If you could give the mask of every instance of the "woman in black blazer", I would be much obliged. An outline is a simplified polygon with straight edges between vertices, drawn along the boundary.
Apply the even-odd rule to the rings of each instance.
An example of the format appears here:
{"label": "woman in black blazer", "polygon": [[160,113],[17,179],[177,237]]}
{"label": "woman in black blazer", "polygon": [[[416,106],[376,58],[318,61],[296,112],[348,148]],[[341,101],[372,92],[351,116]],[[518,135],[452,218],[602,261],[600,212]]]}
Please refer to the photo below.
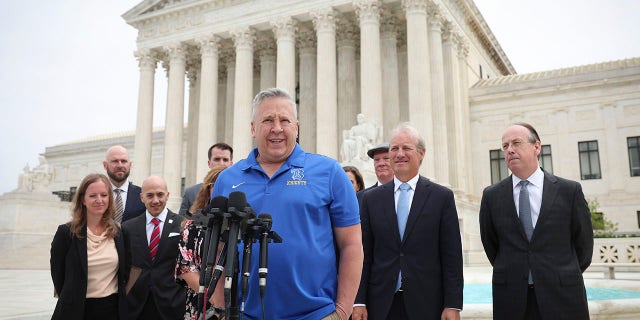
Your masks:
{"label": "woman in black blazer", "polygon": [[126,284],[124,250],[124,244],[119,226],[113,221],[114,209],[113,193],[108,178],[101,174],[90,174],[83,179],[73,200],[72,207],[72,221],[59,226],[52,242],[50,264],[55,293],[58,299],[52,319],[85,319],[110,320],[125,319],[124,288]]}

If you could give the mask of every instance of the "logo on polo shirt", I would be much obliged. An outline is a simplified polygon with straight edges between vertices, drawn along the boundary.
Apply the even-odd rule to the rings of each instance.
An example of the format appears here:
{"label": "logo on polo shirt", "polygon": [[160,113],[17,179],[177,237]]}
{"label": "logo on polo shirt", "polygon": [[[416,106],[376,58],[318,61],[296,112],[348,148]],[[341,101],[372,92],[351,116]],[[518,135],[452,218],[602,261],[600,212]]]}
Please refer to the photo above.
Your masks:
{"label": "logo on polo shirt", "polygon": [[290,171],[292,175],[291,180],[288,180],[286,185],[306,185],[307,181],[302,179],[304,179],[304,169],[300,168],[294,168],[290,170]]}

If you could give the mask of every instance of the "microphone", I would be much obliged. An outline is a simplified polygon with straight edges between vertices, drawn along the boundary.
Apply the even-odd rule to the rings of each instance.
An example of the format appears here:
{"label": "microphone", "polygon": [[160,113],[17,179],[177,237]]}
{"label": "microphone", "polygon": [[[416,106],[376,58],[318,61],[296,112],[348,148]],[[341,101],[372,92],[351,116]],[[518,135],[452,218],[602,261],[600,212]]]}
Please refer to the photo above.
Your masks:
{"label": "microphone", "polygon": [[254,228],[256,223],[258,222],[253,212],[248,212],[249,216],[246,222],[243,243],[244,244],[243,251],[243,259],[241,275],[242,275],[241,298],[242,296],[241,312],[244,312],[244,305],[246,297],[248,290],[248,286],[249,278],[251,274],[251,270],[252,249],[255,236],[254,234],[255,232]]}
{"label": "microphone", "polygon": [[240,222],[248,216],[247,208],[246,195],[240,191],[236,191],[229,194],[228,209],[228,213],[225,214],[229,221],[229,231],[228,244],[229,248],[227,254],[225,270],[225,292],[231,289],[234,273],[234,264],[237,257],[237,247],[240,228]]}
{"label": "microphone", "polygon": [[272,218],[270,214],[267,213],[263,213],[258,216],[260,223],[260,245],[259,268],[258,270],[259,274],[259,290],[261,298],[263,298],[266,290],[266,279],[268,272],[267,262],[268,258],[268,247],[270,230],[272,226]]}
{"label": "microphone", "polygon": [[[198,310],[202,310],[204,306],[204,292],[205,286],[211,281],[212,269],[216,256],[222,226],[224,218],[224,214],[227,209],[228,199],[222,196],[218,196],[213,198],[207,207],[203,210],[201,219],[208,220],[202,251],[200,274],[198,296]],[[209,295],[208,290],[206,295]]]}

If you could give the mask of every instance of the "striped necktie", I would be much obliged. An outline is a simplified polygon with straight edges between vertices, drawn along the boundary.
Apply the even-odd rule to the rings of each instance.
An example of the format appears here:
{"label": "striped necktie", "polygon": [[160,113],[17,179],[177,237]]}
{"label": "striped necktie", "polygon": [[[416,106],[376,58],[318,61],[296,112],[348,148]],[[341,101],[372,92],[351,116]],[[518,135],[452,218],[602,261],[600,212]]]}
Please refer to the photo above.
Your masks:
{"label": "striped necktie", "polygon": [[154,225],[153,231],[152,231],[149,243],[149,251],[152,262],[153,261],[156,255],[160,239],[160,227],[159,229],[160,220],[156,218],[154,218],[151,220]]}
{"label": "striped necktie", "polygon": [[121,224],[123,216],[124,212],[124,205],[123,200],[121,194],[124,191],[122,190],[118,188],[117,187],[114,191],[116,195],[115,200],[115,206],[114,221]]}

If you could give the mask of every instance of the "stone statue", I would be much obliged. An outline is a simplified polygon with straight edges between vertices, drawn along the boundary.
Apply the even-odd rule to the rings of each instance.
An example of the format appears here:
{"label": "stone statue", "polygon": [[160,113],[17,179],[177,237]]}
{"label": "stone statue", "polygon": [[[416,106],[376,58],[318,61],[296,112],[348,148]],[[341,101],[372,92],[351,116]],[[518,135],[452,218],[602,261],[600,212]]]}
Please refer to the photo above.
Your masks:
{"label": "stone statue", "polygon": [[381,133],[383,129],[373,122],[366,122],[364,114],[361,113],[357,115],[357,124],[352,127],[348,130],[344,130],[343,135],[343,140],[341,152],[342,160],[344,162],[365,161],[369,160],[365,152],[377,144],[381,143],[382,138]]}
{"label": "stone statue", "polygon": [[39,159],[39,165],[31,169],[27,163],[23,169],[23,173],[20,174],[19,178],[17,191],[28,192],[49,192],[48,187],[53,180],[54,176],[53,168],[48,164],[46,158],[40,154]]}

